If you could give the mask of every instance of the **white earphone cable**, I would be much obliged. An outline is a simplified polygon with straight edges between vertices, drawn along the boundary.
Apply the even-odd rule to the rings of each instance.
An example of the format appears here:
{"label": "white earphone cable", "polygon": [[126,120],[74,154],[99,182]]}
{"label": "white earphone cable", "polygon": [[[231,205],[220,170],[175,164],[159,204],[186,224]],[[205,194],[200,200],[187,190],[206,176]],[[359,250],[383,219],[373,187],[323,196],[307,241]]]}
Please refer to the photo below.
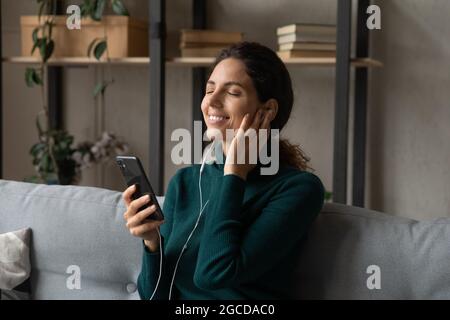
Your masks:
{"label": "white earphone cable", "polygon": [[[197,227],[203,212],[209,202],[209,198],[203,206],[203,203],[201,185],[201,178],[204,167],[206,161],[208,156],[213,148],[216,141],[213,141],[204,158],[201,165],[199,173],[199,184],[198,182],[200,201],[200,212],[194,227],[192,230],[183,246],[179,256],[178,257],[174,270],[169,290],[169,300],[171,300],[172,290],[176,273],[180,259],[181,259],[182,255],[187,248],[187,245],[194,232]],[[155,294],[159,284],[161,277],[162,271],[162,267],[163,255],[161,235],[158,227],[157,231],[159,236],[160,250],[160,267],[158,279],[153,294],[149,300],[152,300]]]}
{"label": "white earphone cable", "polygon": [[185,243],[182,248],[181,252],[177,260],[174,270],[170,287],[169,294],[169,300],[171,300],[172,287],[173,287],[175,277],[178,265],[181,258],[183,254],[187,247],[187,245],[197,226],[201,217],[201,216],[209,201],[209,200],[206,202],[204,206],[203,205],[202,193],[201,186],[201,178],[204,167],[205,161],[206,163],[207,158],[214,146],[214,140],[207,152],[202,162],[199,173],[199,182],[198,187],[199,185],[200,207],[200,212],[195,225]]}
{"label": "white earphone cable", "polygon": [[152,294],[152,295],[149,300],[152,300],[155,294],[159,284],[161,278],[162,272],[162,265],[163,255],[162,250],[163,252],[162,245],[161,235],[159,229],[159,228],[158,226],[157,231],[159,238],[159,243],[160,259],[160,263],[159,274],[157,282],[154,290]]}

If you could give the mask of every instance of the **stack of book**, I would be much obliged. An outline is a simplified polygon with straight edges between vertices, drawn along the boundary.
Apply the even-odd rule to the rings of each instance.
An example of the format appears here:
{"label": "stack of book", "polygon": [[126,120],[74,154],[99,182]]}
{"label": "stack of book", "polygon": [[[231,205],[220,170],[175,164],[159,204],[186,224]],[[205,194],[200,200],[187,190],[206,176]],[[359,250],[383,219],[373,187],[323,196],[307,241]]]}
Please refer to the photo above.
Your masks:
{"label": "stack of book", "polygon": [[183,29],[181,31],[180,48],[182,57],[215,57],[222,49],[227,47],[234,43],[242,41],[243,37],[242,32],[230,32],[214,30],[205,30]]}
{"label": "stack of book", "polygon": [[283,59],[302,57],[335,57],[336,53],[336,27],[333,25],[311,24],[304,24],[299,23],[283,26],[277,28],[278,44],[278,55]]}

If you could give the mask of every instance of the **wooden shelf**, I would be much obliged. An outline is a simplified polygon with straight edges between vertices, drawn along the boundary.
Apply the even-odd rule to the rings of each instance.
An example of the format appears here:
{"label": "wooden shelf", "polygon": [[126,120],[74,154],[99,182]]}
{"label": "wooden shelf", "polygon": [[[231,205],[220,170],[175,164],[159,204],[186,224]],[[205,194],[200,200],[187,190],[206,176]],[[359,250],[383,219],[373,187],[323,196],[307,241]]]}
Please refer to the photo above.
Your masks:
{"label": "wooden shelf", "polygon": [[[82,57],[70,57],[66,58],[53,58],[48,61],[49,65],[56,66],[80,66],[99,65],[106,64],[106,61],[98,61],[94,58]],[[214,57],[178,57],[165,61],[168,66],[209,67],[214,61]],[[337,63],[335,58],[292,58],[287,60],[282,60],[288,65],[313,66],[333,66]],[[131,57],[129,58],[121,58],[111,59],[111,63],[114,65],[129,65],[133,66],[148,65],[150,62],[150,58],[146,57]],[[351,63],[353,67],[380,67],[384,66],[381,62],[370,58],[360,58],[356,59],[352,59]],[[8,57],[2,59],[2,62],[20,64],[40,64],[40,59],[32,57]]]}
{"label": "wooden shelf", "polygon": [[[68,57],[64,58],[51,58],[48,62],[49,65],[56,66],[80,66],[99,65],[106,64],[108,61],[98,61],[94,58],[84,57]],[[128,58],[117,58],[111,59],[111,63],[117,65],[148,65],[151,60],[147,57],[132,57]],[[22,64],[40,64],[40,59],[33,57],[7,57],[2,59],[2,61],[7,63]]]}
{"label": "wooden shelf", "polygon": [[[287,65],[300,65],[323,66],[332,66],[336,64],[336,58],[325,58],[319,57],[317,58],[294,58],[283,60]],[[205,57],[206,58],[198,57],[179,57],[168,61],[169,64],[178,65],[203,66],[210,66],[213,62],[215,58]],[[360,58],[356,59],[352,59],[351,66],[358,67],[382,67],[383,65],[381,62],[370,58]]]}
{"label": "wooden shelf", "polygon": [[355,67],[383,67],[383,63],[380,61],[370,58],[359,58],[355,59],[352,59],[351,64]]}
{"label": "wooden shelf", "polygon": [[214,62],[215,58],[213,57],[177,57],[172,59],[168,60],[169,65],[182,66],[203,67],[208,67]]}

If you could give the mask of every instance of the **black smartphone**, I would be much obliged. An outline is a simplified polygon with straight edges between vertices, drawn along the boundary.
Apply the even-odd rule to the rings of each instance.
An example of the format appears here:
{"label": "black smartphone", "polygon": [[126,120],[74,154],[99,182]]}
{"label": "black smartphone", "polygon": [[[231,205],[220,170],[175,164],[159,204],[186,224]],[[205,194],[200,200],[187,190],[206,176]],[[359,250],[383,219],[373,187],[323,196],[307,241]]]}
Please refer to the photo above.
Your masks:
{"label": "black smartphone", "polygon": [[[163,220],[164,218],[163,213],[158,203],[156,196],[146,175],[142,165],[140,161],[137,157],[131,156],[116,156],[116,162],[121,172],[127,186],[129,187],[136,184],[136,189],[131,198],[134,200],[144,195],[150,195],[151,203],[156,205],[156,212],[155,212],[149,216],[149,219],[158,220]],[[150,206],[146,204],[137,211],[140,211]]]}

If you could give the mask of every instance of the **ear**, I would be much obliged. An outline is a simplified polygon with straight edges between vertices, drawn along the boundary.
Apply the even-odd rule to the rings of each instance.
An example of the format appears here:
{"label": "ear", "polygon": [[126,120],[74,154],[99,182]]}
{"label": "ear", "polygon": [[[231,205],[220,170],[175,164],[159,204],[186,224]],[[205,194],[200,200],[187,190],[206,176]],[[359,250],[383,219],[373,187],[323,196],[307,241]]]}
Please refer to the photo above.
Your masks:
{"label": "ear", "polygon": [[271,98],[265,103],[263,109],[266,111],[272,110],[272,114],[270,120],[270,121],[274,121],[272,120],[276,117],[278,110],[278,103],[275,99]]}

